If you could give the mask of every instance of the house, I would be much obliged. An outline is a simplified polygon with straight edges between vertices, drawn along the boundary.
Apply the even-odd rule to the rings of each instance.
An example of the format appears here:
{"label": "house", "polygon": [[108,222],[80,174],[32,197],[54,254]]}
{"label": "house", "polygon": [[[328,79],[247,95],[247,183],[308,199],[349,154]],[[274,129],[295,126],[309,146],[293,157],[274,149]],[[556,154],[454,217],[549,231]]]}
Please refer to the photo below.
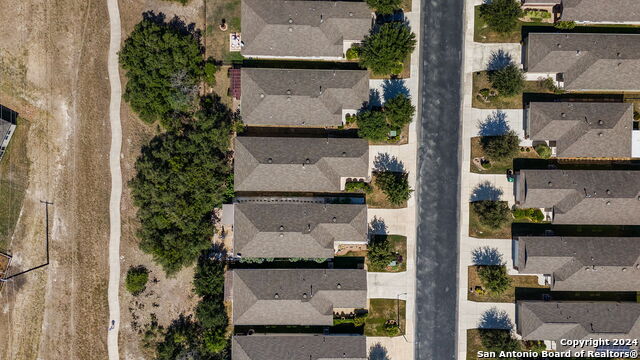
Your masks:
{"label": "house", "polygon": [[633,103],[563,102],[531,102],[526,111],[526,117],[527,121],[525,133],[534,143],[543,142],[551,147],[554,156],[567,158],[587,157],[600,158],[629,158],[632,154],[633,111]]}
{"label": "house", "polygon": [[18,113],[5,107],[0,104],[0,160],[1,160],[8,146],[17,125],[17,121]]}
{"label": "house", "polygon": [[[542,340],[555,342],[554,348],[558,350],[566,350],[570,349],[561,344],[560,340],[604,339],[640,339],[640,303],[632,302],[572,302],[550,301],[518,301],[516,305],[516,321],[517,331],[524,340]],[[574,350],[595,350],[605,350],[607,346],[590,346],[586,343],[584,347],[570,348]],[[637,343],[630,349],[638,349]]]}
{"label": "house", "polygon": [[540,208],[546,214],[546,218],[556,224],[628,225],[637,225],[640,217],[640,171],[622,170],[519,170],[515,176],[515,197],[516,205],[521,208]]}
{"label": "house", "polygon": [[551,77],[556,82],[558,87],[570,91],[640,91],[640,34],[584,33],[531,33],[525,38],[524,51],[524,65],[525,75],[528,80],[534,80]]}
{"label": "house", "polygon": [[250,336],[232,336],[232,360],[263,360],[286,359],[325,360],[333,359],[366,360],[367,354],[366,337],[362,336],[290,335],[254,335]]}
{"label": "house", "polygon": [[640,24],[640,2],[636,0],[562,0],[562,10],[560,20],[565,21],[573,21],[577,23],[592,24]]}
{"label": "house", "polygon": [[355,114],[369,99],[369,79],[367,70],[334,70],[258,68],[242,68],[242,118],[244,123],[249,126],[260,125],[268,125],[298,127],[302,126],[315,127],[336,127],[344,124],[346,114]]}
{"label": "house", "polygon": [[363,204],[332,204],[307,201],[291,202],[292,200],[282,200],[261,199],[245,201],[241,200],[234,205],[234,221],[233,252],[238,256],[244,258],[333,258],[339,244],[367,244],[368,237],[367,207]]}
{"label": "house", "polygon": [[251,58],[278,58],[303,59],[342,60],[352,44],[361,42],[371,29],[374,20],[372,11],[364,1],[349,1],[321,0],[317,1],[295,0],[242,0],[241,10],[242,22],[242,36],[244,43],[241,55]]}
{"label": "house", "polygon": [[356,138],[329,138],[271,137],[236,137],[235,145],[234,183],[236,192],[310,192],[318,193],[342,191],[347,180],[356,180],[369,181],[369,148],[367,140]]}
{"label": "house", "polygon": [[514,266],[520,274],[544,274],[546,281],[554,291],[640,291],[640,237],[576,237],[554,236],[521,236],[514,242]]}
{"label": "house", "polygon": [[333,325],[333,313],[338,311],[347,313],[367,307],[367,279],[365,270],[356,269],[235,269],[228,274],[232,277],[232,286],[231,293],[234,325],[306,325],[329,326]]}

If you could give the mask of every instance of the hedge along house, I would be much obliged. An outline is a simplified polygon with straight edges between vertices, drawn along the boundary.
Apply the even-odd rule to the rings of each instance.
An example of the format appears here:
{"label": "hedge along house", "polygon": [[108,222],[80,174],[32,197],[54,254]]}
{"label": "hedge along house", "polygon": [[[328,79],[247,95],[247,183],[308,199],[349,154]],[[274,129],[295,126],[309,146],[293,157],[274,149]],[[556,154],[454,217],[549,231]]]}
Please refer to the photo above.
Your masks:
{"label": "hedge along house", "polygon": [[232,349],[232,360],[272,360],[276,359],[325,360],[337,359],[356,360],[367,360],[367,345],[365,336],[334,335],[330,336],[305,334],[297,335],[274,335],[233,336],[231,343]]}
{"label": "hedge along house", "polygon": [[0,104],[0,160],[2,159],[12,137],[14,132],[17,125],[17,121],[18,113],[5,107]]}
{"label": "hedge along house", "polygon": [[337,127],[344,124],[347,114],[354,114],[369,101],[369,83],[368,72],[364,70],[333,70],[297,69],[255,68],[242,68],[242,119],[246,125],[255,126],[326,127]]}
{"label": "hedge along house", "polygon": [[523,56],[525,75],[528,80],[537,80],[551,77],[559,88],[572,92],[623,92],[640,91],[640,34],[579,33],[528,33],[524,41]]}
{"label": "hedge along house", "polygon": [[632,150],[640,151],[640,141],[632,143],[633,127],[633,103],[557,102],[530,102],[525,111],[525,136],[532,140],[534,145],[544,143],[550,147],[553,155],[562,158],[631,158]]}
{"label": "hedge along house", "polygon": [[522,8],[526,11],[531,10],[548,12],[555,21],[571,21],[581,24],[635,24],[640,25],[640,3],[636,0],[533,0],[522,0]]}
{"label": "hedge along house", "polygon": [[350,313],[367,307],[367,270],[357,269],[235,269],[225,274],[232,279],[226,283],[230,285],[229,293],[232,303],[233,322],[234,326],[245,325],[270,325],[333,326],[334,312]]}
{"label": "hedge along house", "polygon": [[640,291],[640,237],[572,237],[550,236],[520,236],[514,243],[514,266],[520,274],[534,274],[541,275],[553,291]]}
{"label": "hedge along house", "polygon": [[629,225],[637,225],[640,221],[640,171],[624,170],[519,170],[515,176],[515,198],[516,206],[523,208],[540,208],[545,215],[546,219],[555,224]]}
{"label": "hedge along house", "polygon": [[352,44],[361,42],[371,29],[374,19],[373,13],[364,1],[350,1],[322,0],[316,1],[294,0],[242,0],[241,10],[244,47],[241,55],[250,58],[313,59],[324,60],[344,60],[346,52]]}
{"label": "hedge along house", "polygon": [[234,223],[233,246],[231,250],[235,256],[243,258],[291,258],[322,259],[333,258],[338,246],[342,244],[367,244],[368,238],[367,207],[363,204],[334,204],[306,201],[294,202],[290,199],[263,199],[239,200],[233,205]]}

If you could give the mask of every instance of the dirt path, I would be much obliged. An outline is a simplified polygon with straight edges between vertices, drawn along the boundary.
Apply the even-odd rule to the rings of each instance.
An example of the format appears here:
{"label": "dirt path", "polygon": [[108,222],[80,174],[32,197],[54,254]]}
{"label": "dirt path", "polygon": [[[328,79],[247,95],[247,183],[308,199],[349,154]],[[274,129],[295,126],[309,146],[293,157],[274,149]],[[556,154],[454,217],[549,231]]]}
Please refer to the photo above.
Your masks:
{"label": "dirt path", "polygon": [[121,87],[119,71],[118,54],[121,41],[121,27],[118,0],[108,0],[108,8],[110,24],[110,41],[108,59],[108,70],[111,92],[109,113],[111,129],[111,144],[109,162],[111,178],[110,215],[109,262],[109,284],[108,291],[109,311],[111,324],[108,335],[108,354],[110,360],[119,360],[118,337],[120,322],[120,305],[119,301],[120,267],[121,208],[122,188],[121,152],[122,146],[122,129],[120,117],[121,94]]}

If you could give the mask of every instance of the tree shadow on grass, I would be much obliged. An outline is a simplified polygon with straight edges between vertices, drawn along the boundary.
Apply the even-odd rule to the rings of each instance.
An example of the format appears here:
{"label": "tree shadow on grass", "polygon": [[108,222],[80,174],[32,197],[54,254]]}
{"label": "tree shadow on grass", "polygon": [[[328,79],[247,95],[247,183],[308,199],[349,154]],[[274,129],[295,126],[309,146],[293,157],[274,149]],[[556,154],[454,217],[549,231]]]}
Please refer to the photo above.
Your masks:
{"label": "tree shadow on grass", "polygon": [[478,122],[478,132],[480,136],[497,136],[506,134],[511,130],[506,120],[506,113],[500,110],[495,111],[485,119]]}
{"label": "tree shadow on grass", "polygon": [[387,153],[378,153],[374,159],[374,170],[377,172],[391,171],[394,172],[404,172],[405,168],[403,162],[399,160],[396,156],[391,155]]}
{"label": "tree shadow on grass", "polygon": [[472,251],[473,263],[476,265],[501,265],[504,263],[502,254],[498,250],[497,248],[492,248],[488,246],[478,247]]}
{"label": "tree shadow on grass", "polygon": [[383,97],[385,101],[387,101],[401,94],[409,97],[410,95],[409,89],[406,87],[406,83],[404,79],[385,79],[382,84]]}
{"label": "tree shadow on grass", "polygon": [[499,70],[504,68],[513,62],[512,56],[508,53],[501,49],[496,51],[492,52],[489,61],[487,65],[487,70],[492,71]]}
{"label": "tree shadow on grass", "polygon": [[390,360],[387,349],[379,343],[376,344],[370,347],[369,352],[369,360]]}
{"label": "tree shadow on grass", "polygon": [[478,323],[478,328],[485,329],[496,329],[513,330],[513,324],[507,312],[503,310],[500,310],[494,307],[487,310],[482,314],[480,319]]}
{"label": "tree shadow on grass", "polygon": [[489,200],[496,201],[500,200],[503,194],[503,190],[495,187],[493,184],[488,181],[486,181],[476,186],[473,190],[470,198],[470,202],[480,201],[485,200]]}

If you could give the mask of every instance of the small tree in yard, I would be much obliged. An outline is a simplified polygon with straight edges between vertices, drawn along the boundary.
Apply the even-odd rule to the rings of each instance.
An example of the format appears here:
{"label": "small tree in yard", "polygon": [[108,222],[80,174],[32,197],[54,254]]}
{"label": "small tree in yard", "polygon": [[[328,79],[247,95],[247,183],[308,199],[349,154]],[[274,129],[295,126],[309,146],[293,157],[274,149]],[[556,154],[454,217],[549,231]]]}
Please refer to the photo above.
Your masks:
{"label": "small tree in yard", "polygon": [[384,15],[388,14],[392,14],[395,10],[400,8],[402,0],[366,0],[367,3],[371,8],[375,9],[377,13]]}
{"label": "small tree in yard", "polygon": [[136,267],[131,267],[128,271],[126,276],[125,285],[127,290],[134,295],[137,295],[141,293],[145,290],[148,279],[148,270],[143,266],[138,266]]}
{"label": "small tree in yard", "polygon": [[367,252],[367,258],[369,262],[369,271],[383,271],[389,263],[396,258],[394,254],[389,240],[387,236],[374,236],[370,241]]}
{"label": "small tree in yard", "polygon": [[489,265],[487,266],[480,266],[478,269],[478,274],[484,286],[491,292],[495,294],[501,294],[508,289],[511,284],[511,280],[508,275],[505,265]]}
{"label": "small tree in yard", "polygon": [[358,136],[374,141],[383,141],[387,139],[390,130],[386,120],[385,116],[382,112],[374,110],[366,110],[357,115],[356,121],[358,128]]}
{"label": "small tree in yard", "polygon": [[518,135],[512,130],[507,133],[508,134],[497,136],[485,136],[481,138],[481,145],[485,154],[491,158],[497,160],[510,158],[518,154],[520,141]]}
{"label": "small tree in yard", "polygon": [[408,172],[396,172],[386,171],[376,174],[375,184],[384,192],[388,200],[391,204],[399,206],[406,202],[410,197],[413,191],[410,187],[408,181]]}
{"label": "small tree in yard", "polygon": [[399,74],[402,70],[402,64],[406,57],[413,52],[416,44],[415,34],[411,32],[407,25],[401,22],[384,23],[378,30],[370,35],[366,36],[362,43],[359,53],[360,64],[369,69],[376,75],[380,75]]}
{"label": "small tree in yard", "polygon": [[516,0],[493,0],[490,2],[485,3],[480,6],[480,14],[483,20],[494,30],[501,33],[507,33],[514,30],[517,26],[519,19],[523,14],[520,1]]}
{"label": "small tree in yard", "polygon": [[384,113],[390,126],[395,130],[399,130],[406,124],[411,122],[415,113],[415,108],[409,97],[404,94],[400,94],[386,101],[384,105]]}
{"label": "small tree in yard", "polygon": [[477,215],[481,224],[493,229],[497,229],[508,223],[512,216],[512,213],[509,208],[507,202],[503,201],[482,200],[470,203],[474,211]]}
{"label": "small tree in yard", "polygon": [[510,64],[501,69],[489,72],[489,79],[492,85],[498,92],[498,96],[513,96],[520,93],[524,88],[524,72],[511,62]]}
{"label": "small tree in yard", "polygon": [[479,329],[480,336],[483,347],[488,351],[515,351],[520,350],[520,346],[519,342],[515,339],[513,337],[510,330],[498,329]]}

